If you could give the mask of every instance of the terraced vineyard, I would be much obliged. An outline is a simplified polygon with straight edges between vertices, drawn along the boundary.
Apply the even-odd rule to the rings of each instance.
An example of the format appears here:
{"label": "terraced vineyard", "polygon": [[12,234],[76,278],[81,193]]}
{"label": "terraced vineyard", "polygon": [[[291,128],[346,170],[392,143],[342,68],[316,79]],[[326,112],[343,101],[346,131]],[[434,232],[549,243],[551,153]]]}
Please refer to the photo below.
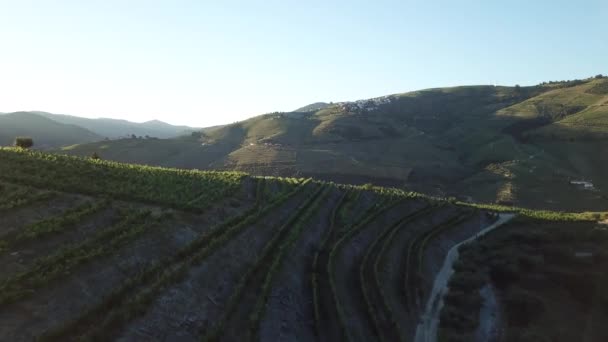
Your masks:
{"label": "terraced vineyard", "polygon": [[[112,340],[125,341],[297,341],[412,341],[435,277],[449,249],[494,222],[493,211],[509,208],[465,205],[394,189],[346,186],[306,179],[251,177],[243,173],[190,171],[124,164],[10,149],[0,149],[0,306],[0,341],[29,341]],[[573,220],[596,219],[590,214],[535,213],[517,209],[522,215]]]}

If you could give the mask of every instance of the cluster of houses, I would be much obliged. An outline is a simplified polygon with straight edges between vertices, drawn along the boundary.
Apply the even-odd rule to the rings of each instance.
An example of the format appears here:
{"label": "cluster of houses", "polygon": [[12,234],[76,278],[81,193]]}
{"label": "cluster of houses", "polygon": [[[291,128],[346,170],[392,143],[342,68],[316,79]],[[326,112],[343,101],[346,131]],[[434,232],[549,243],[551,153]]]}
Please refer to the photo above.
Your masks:
{"label": "cluster of houses", "polygon": [[579,180],[571,180],[570,183],[571,184],[576,186],[582,189],[587,190],[594,190],[595,188],[593,183],[589,181]]}
{"label": "cluster of houses", "polygon": [[391,102],[395,99],[393,95],[389,96],[385,96],[372,99],[361,100],[350,102],[342,102],[338,103],[342,110],[352,112],[362,112],[364,111],[369,112],[375,110],[380,106]]}

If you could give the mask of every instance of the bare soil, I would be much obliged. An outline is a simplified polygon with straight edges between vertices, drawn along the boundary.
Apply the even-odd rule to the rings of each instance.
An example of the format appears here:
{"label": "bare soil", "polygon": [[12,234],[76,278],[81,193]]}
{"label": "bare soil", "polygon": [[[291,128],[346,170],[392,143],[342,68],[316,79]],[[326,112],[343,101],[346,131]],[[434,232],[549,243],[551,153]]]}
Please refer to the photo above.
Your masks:
{"label": "bare soil", "polygon": [[0,238],[4,235],[15,231],[22,227],[52,216],[60,215],[70,208],[80,205],[90,198],[86,196],[69,194],[61,194],[52,198],[48,201],[38,202],[17,208],[10,211],[1,213],[0,218]]}
{"label": "bare soil", "polygon": [[417,315],[411,313],[404,304],[404,294],[403,284],[405,267],[405,253],[410,241],[416,236],[425,232],[440,224],[457,213],[459,209],[449,206],[434,211],[429,215],[422,217],[400,229],[393,237],[393,239],[379,265],[379,274],[383,292],[386,297],[395,318],[400,324],[400,335],[412,338],[415,332],[416,323],[418,319]]}
{"label": "bare soil", "polygon": [[118,217],[114,208],[109,208],[94,215],[89,219],[80,223],[75,227],[68,231],[19,244],[15,248],[11,248],[0,255],[0,265],[2,265],[3,271],[0,275],[0,282],[17,273],[25,271],[31,267],[37,259],[51,254],[60,248],[83,241],[97,231],[110,226],[118,221]]}
{"label": "bare soil", "polygon": [[375,319],[375,333],[384,341],[399,341],[400,337],[399,332],[395,329],[390,312],[386,310],[383,304],[383,290],[377,281],[376,276],[380,277],[379,270],[377,275],[374,268],[377,260],[380,256],[383,246],[387,239],[392,239],[391,233],[403,228],[407,224],[403,221],[412,220],[414,215],[428,215],[430,206],[424,202],[412,201],[411,206],[413,207],[411,216],[406,214],[393,225],[387,226],[365,253],[366,257],[360,267],[360,272],[363,277],[364,284],[361,284],[362,288],[367,294],[369,308],[374,314],[373,318],[370,314],[371,319]]}
{"label": "bare soil", "polygon": [[491,283],[486,285],[479,291],[483,301],[480,311],[479,324],[476,330],[475,335],[475,342],[495,342],[499,341],[500,323],[502,319],[500,316],[500,310],[498,306],[496,295],[496,291]]}
{"label": "bare soil", "polygon": [[[222,341],[242,341],[249,340],[250,336],[251,328],[255,328],[249,324],[251,324],[250,316],[254,311],[261,295],[263,290],[262,285],[278,250],[274,249],[269,254],[265,255],[259,266],[250,278],[246,280],[245,289],[235,310],[229,315],[220,339]],[[320,193],[316,186],[311,191],[312,197],[308,196],[297,209],[294,209],[291,214],[282,222],[277,225],[280,227],[284,225],[295,215],[302,214],[306,211],[307,202],[327,195],[322,189]],[[282,245],[289,234],[289,231],[294,227],[290,226],[286,226],[282,231],[279,231],[277,246]]]}
{"label": "bare soil", "polygon": [[[172,256],[202,233],[207,231],[217,224],[221,218],[213,208],[202,215],[174,212],[175,216],[170,225],[153,228],[134,241],[122,247],[111,255],[98,258],[80,266],[61,279],[51,282],[48,286],[17,302],[0,308],[0,335],[11,341],[29,341],[50,329],[58,327],[77,318],[79,314],[100,304],[115,288],[120,287],[125,280],[154,263]],[[63,238],[78,240],[82,234]],[[246,208],[231,208],[232,211],[246,210]],[[96,227],[99,229],[107,227]]]}
{"label": "bare soil", "polygon": [[311,280],[311,265],[316,251],[319,247],[320,240],[329,228],[331,213],[341,196],[342,192],[334,191],[326,200],[318,214],[312,219],[289,255],[284,261],[280,271],[276,276],[270,298],[267,304],[266,313],[262,320],[259,332],[259,340],[264,341],[315,341],[313,290]]}
{"label": "bare soil", "polygon": [[408,201],[392,208],[372,222],[358,233],[339,250],[336,255],[334,269],[336,273],[332,275],[336,285],[337,299],[342,307],[347,321],[345,322],[346,328],[351,336],[355,337],[355,341],[373,341],[377,339],[372,323],[367,313],[366,304],[362,294],[359,279],[359,268],[366,250],[375,239],[386,227],[391,225],[404,216],[414,211],[416,206],[412,206],[412,201]]}
{"label": "bare soil", "polygon": [[[449,249],[458,243],[474,235],[492,223],[496,219],[491,219],[484,212],[479,212],[466,221],[460,224],[451,227],[435,238],[431,240],[424,252],[423,273],[425,283],[425,287],[432,286],[433,280],[435,275],[440,269]],[[426,297],[429,291],[426,291],[423,303],[426,302]]]}
{"label": "bare soil", "polygon": [[294,209],[298,207],[306,195],[306,191],[302,191],[268,214],[257,223],[247,228],[236,237],[232,239],[198,265],[190,269],[189,273],[184,281],[166,290],[154,303],[144,315],[136,319],[123,331],[118,340],[125,341],[167,341],[171,340],[188,341],[199,341],[202,335],[219,319],[228,300],[240,278],[246,270],[256,258],[268,240],[275,234],[279,224],[289,216]]}
{"label": "bare soil", "polygon": [[349,229],[351,224],[356,224],[364,213],[368,209],[377,201],[377,197],[370,193],[362,193],[356,200],[356,202],[345,203],[335,217],[335,225],[329,233],[325,246],[320,246],[319,255],[317,263],[318,271],[317,283],[319,298],[320,320],[317,327],[317,336],[320,341],[337,341],[343,338],[337,311],[335,299],[332,292],[330,282],[330,277],[328,267],[329,253],[331,248],[345,231]]}

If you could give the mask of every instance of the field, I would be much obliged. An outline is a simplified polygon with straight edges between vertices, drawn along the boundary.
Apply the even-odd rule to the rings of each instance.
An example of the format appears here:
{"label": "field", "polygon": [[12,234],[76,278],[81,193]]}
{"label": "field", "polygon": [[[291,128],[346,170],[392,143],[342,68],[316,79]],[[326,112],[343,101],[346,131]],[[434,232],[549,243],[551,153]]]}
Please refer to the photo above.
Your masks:
{"label": "field", "polygon": [[494,222],[496,211],[518,212],[524,220],[588,226],[603,217],[601,213],[578,213],[542,212],[502,206],[465,203],[390,188],[342,185],[310,179],[255,177],[243,173],[170,169],[11,149],[0,149],[0,300],[0,339],[10,341],[118,340],[123,341],[277,341],[281,340],[330,341],[411,341],[435,277],[449,248]]}

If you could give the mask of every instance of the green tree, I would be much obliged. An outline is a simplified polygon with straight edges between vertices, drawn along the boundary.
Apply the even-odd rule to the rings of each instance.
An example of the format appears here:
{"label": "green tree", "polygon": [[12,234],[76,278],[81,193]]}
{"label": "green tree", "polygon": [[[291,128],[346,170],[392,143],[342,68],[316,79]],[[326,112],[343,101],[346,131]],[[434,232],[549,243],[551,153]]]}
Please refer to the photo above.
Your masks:
{"label": "green tree", "polygon": [[93,152],[91,156],[92,159],[97,159],[95,160],[101,159],[97,152]]}
{"label": "green tree", "polygon": [[33,139],[29,137],[17,137],[15,140],[14,145],[21,148],[29,148],[33,146],[34,144]]}

